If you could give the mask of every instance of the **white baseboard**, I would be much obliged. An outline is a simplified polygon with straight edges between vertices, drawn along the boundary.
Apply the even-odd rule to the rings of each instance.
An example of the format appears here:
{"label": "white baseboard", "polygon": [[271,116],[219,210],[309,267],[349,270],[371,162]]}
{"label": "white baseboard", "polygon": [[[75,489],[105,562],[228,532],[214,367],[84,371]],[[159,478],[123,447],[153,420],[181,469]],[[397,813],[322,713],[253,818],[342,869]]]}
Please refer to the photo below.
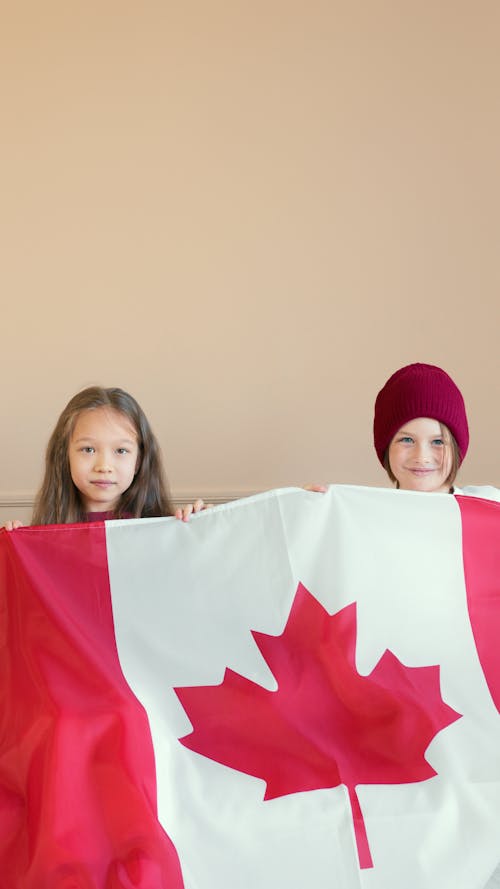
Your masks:
{"label": "white baseboard", "polygon": [[[206,503],[217,505],[226,502],[251,496],[256,491],[229,491],[224,493],[211,491],[205,492],[201,491],[195,496],[191,493],[184,493],[181,491],[171,495],[171,502],[175,508],[191,503],[199,497]],[[12,511],[12,518],[16,517],[15,510],[32,510],[34,502],[34,493],[30,492],[0,492],[0,510],[8,509]]]}

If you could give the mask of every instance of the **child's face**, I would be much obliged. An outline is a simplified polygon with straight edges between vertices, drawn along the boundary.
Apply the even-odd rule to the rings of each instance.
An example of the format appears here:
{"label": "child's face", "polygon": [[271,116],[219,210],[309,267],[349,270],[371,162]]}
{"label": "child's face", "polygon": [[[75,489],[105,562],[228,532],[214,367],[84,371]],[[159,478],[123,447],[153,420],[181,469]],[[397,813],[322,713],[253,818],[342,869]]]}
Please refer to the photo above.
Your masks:
{"label": "child's face", "polygon": [[101,407],[84,411],[77,418],[69,444],[69,461],[72,480],[81,494],[83,506],[86,512],[114,511],[121,496],[131,485],[139,464],[139,449],[135,428],[126,416],[112,408]]}
{"label": "child's face", "polygon": [[389,462],[392,472],[399,484],[400,489],[424,492],[449,492],[449,485],[446,481],[450,474],[452,466],[452,451],[448,432],[442,430],[439,422],[429,418],[418,418],[410,421],[400,428],[389,445]]}

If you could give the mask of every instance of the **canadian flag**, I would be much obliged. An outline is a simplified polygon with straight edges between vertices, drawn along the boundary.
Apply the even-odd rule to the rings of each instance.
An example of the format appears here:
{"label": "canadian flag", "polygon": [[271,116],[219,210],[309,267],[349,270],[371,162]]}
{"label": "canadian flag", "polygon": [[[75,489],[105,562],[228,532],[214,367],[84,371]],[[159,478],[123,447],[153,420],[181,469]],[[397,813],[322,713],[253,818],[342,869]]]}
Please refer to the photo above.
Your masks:
{"label": "canadian flag", "polygon": [[470,498],[333,485],[325,496],[290,488],[227,504],[194,516],[188,524],[160,518],[0,532],[0,722],[0,889],[397,889],[484,889],[500,858],[500,505]]}

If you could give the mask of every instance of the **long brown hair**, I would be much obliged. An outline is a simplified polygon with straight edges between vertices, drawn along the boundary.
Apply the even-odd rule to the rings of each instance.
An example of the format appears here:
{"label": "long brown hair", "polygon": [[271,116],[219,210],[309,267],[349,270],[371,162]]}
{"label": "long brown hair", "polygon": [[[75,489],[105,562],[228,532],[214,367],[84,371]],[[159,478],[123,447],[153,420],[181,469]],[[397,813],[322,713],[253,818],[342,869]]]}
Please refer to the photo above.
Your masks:
{"label": "long brown hair", "polygon": [[36,497],[32,521],[33,525],[59,524],[85,521],[86,515],[80,494],[71,477],[69,461],[69,444],[76,421],[81,412],[102,407],[109,407],[127,417],[132,423],[136,432],[139,451],[139,468],[130,487],[122,494],[115,511],[116,517],[144,517],[167,516],[173,514],[162,464],[160,448],[143,410],[130,394],[119,388],[104,388],[95,386],[81,391],[72,398],[61,413],[47,446],[44,479]]}

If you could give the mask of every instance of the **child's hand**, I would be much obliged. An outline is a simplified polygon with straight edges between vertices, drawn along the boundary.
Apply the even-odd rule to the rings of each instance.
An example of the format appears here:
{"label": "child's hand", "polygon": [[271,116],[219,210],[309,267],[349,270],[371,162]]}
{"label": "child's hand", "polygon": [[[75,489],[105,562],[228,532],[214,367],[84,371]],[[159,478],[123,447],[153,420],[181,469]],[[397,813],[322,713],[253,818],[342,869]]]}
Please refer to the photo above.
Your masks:
{"label": "child's hand", "polygon": [[3,528],[8,531],[11,531],[17,528],[24,527],[23,523],[19,520],[10,520],[1,525],[0,528]]}
{"label": "child's hand", "polygon": [[176,508],[175,515],[176,518],[185,522],[189,521],[191,514],[200,512],[201,511],[213,507],[213,504],[205,504],[202,499],[198,499],[192,504],[188,504],[182,507]]}
{"label": "child's hand", "polygon": [[311,491],[315,492],[326,493],[328,489],[327,486],[314,484],[311,484],[303,486],[305,490]]}

